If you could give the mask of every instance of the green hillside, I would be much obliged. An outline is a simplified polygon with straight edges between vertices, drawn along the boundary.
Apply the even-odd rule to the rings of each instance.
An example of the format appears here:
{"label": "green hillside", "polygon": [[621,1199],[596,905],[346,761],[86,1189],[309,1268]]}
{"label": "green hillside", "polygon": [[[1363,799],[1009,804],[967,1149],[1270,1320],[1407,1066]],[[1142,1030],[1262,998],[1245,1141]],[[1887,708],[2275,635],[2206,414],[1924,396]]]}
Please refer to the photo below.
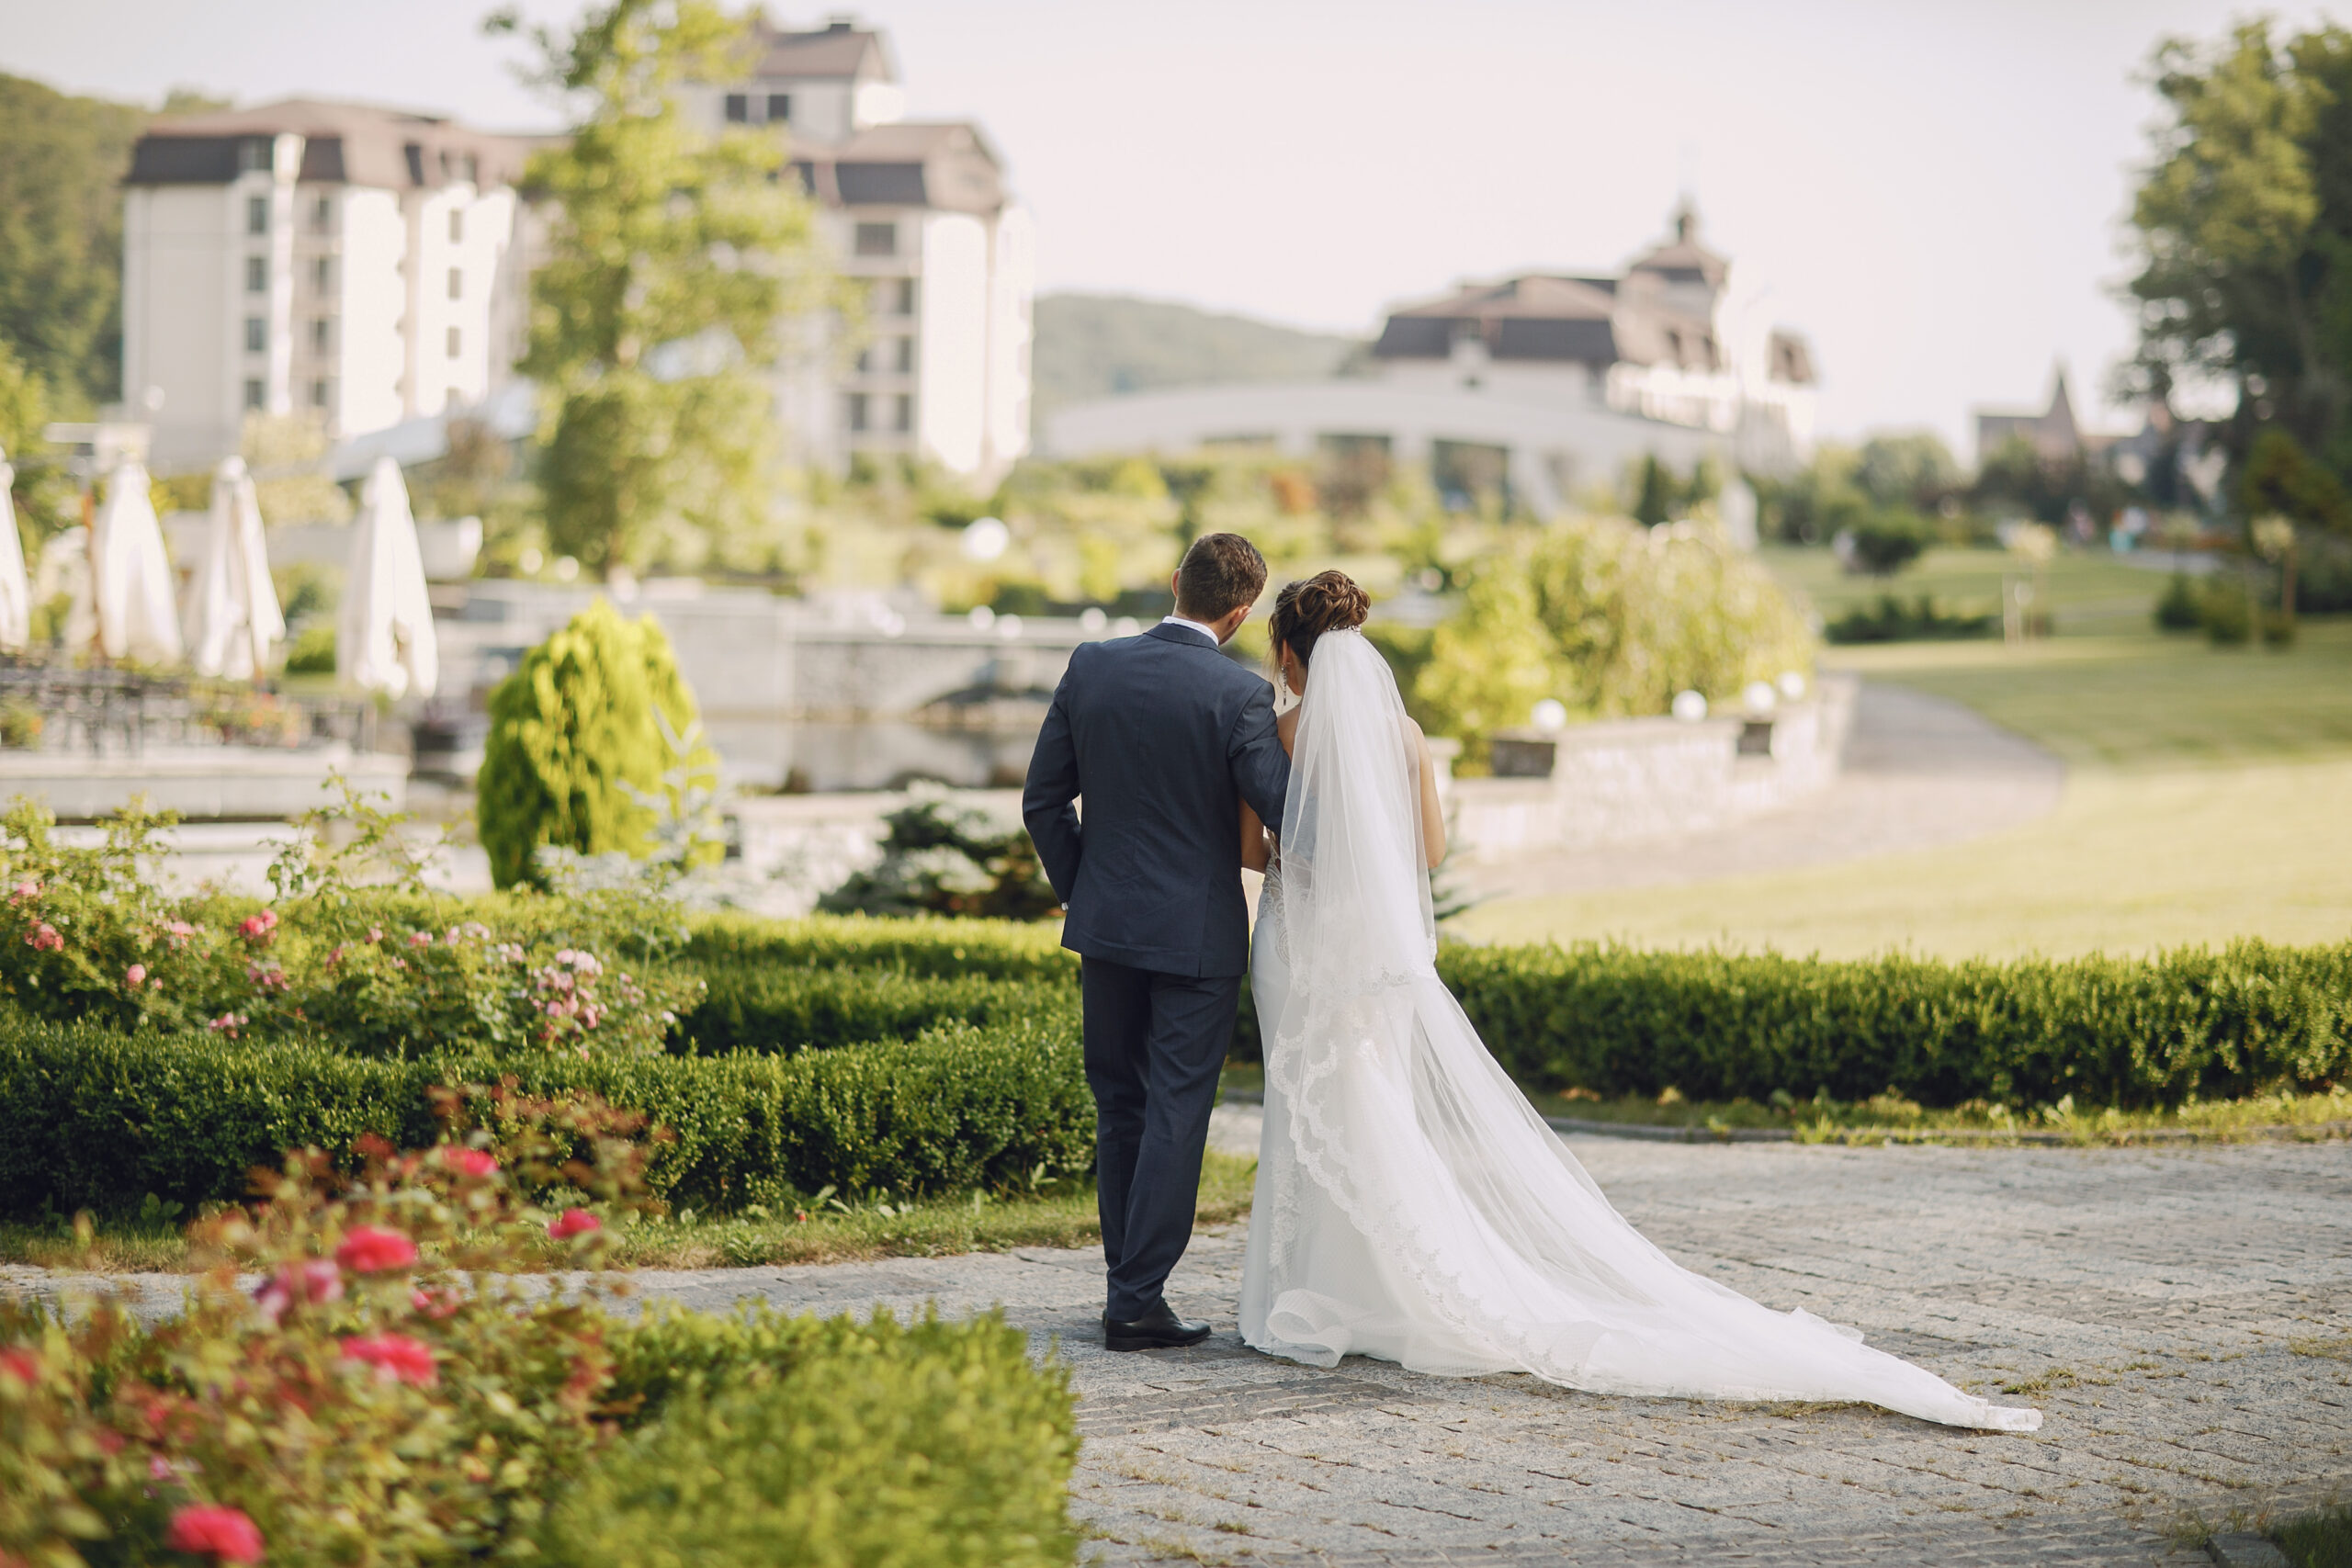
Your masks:
{"label": "green hillside", "polygon": [[1259,382],[1317,378],[1330,375],[1362,344],[1354,338],[1300,331],[1243,317],[1210,313],[1183,305],[1114,296],[1055,293],[1035,301],[1034,403],[1040,412],[1081,400],[1120,392],[1220,382]]}

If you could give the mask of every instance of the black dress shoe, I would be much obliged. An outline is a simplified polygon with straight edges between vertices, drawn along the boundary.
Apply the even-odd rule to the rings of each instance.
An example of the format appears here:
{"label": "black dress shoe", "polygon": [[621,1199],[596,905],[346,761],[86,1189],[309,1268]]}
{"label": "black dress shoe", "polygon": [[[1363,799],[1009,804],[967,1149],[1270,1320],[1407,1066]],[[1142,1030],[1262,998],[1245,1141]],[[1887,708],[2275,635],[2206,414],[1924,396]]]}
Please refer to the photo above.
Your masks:
{"label": "black dress shoe", "polygon": [[1139,1319],[1115,1320],[1103,1316],[1106,1348],[1116,1353],[1183,1347],[1199,1343],[1212,1333],[1208,1322],[1182,1319],[1162,1301]]}

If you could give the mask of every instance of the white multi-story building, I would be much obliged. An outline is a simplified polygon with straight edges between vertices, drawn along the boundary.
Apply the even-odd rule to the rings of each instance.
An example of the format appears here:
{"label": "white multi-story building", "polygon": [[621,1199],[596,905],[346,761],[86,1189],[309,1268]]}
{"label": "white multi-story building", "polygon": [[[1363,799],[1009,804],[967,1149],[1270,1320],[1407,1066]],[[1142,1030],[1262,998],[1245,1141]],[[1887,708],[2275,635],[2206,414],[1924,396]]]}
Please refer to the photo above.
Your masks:
{"label": "white multi-story building", "polygon": [[839,268],[864,286],[865,322],[855,355],[820,335],[779,374],[780,412],[801,457],[837,468],[857,454],[910,457],[988,483],[1028,449],[1035,231],[1027,212],[1009,193],[1002,162],[978,126],[964,121],[910,121],[885,37],[845,20],[813,30],[779,30],[759,22],[752,73],[742,81],[695,85],[684,90],[684,110],[707,130],[763,126],[786,138],[792,166],[821,206],[820,222]]}
{"label": "white multi-story building", "polygon": [[297,99],[244,110],[157,120],[137,145],[124,198],[124,389],[135,406],[161,392],[154,412],[153,461],[164,469],[198,467],[235,450],[245,414],[314,411],[335,437],[349,437],[480,401],[509,375],[522,344],[528,247],[517,240],[528,228],[514,189],[531,142],[472,130],[447,119],[351,104]]}

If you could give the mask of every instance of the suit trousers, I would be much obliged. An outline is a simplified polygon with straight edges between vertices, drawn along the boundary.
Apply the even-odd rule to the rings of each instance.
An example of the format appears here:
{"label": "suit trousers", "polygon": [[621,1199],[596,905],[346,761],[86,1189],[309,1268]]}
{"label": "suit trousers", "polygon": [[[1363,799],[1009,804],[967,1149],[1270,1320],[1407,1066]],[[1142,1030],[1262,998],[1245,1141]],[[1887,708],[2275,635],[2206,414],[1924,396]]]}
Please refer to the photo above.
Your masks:
{"label": "suit trousers", "polygon": [[1082,963],[1084,1063],[1098,1111],[1098,1201],[1108,1271],[1106,1314],[1115,1321],[1138,1319],[1160,1302],[1165,1280],[1189,1243],[1209,1119],[1235,1025],[1241,976],[1177,976],[1088,957]]}

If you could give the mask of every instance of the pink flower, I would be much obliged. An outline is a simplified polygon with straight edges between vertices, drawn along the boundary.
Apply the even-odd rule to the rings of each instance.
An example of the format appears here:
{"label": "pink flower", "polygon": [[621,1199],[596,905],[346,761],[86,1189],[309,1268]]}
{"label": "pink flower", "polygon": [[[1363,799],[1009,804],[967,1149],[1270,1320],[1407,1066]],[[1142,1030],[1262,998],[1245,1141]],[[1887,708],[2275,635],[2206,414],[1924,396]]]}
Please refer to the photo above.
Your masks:
{"label": "pink flower", "polygon": [[11,892],[11,904],[19,904],[38,898],[41,891],[41,886],[38,881],[27,880],[17,885]]}
{"label": "pink flower", "polygon": [[274,910],[266,909],[242,922],[239,931],[247,940],[261,941],[267,939],[278,923],[278,918]]}
{"label": "pink flower", "polygon": [[437,1367],[433,1351],[422,1342],[396,1333],[349,1337],[341,1341],[341,1356],[374,1367],[380,1382],[403,1382],[418,1387],[434,1387],[437,1382]]}
{"label": "pink flower", "polygon": [[15,1378],[28,1386],[38,1382],[40,1374],[40,1364],[28,1351],[13,1348],[6,1350],[0,1350],[0,1372]]}
{"label": "pink flower", "polygon": [[217,1505],[195,1505],[178,1508],[172,1517],[165,1544],[173,1551],[212,1557],[217,1562],[248,1564],[261,1561],[264,1544],[260,1532],[249,1517],[237,1508]]}
{"label": "pink flower", "polygon": [[38,952],[59,951],[64,945],[62,937],[54,928],[46,922],[40,922],[35,931],[26,936],[25,942]]}
{"label": "pink flower", "polygon": [[486,1151],[469,1147],[450,1146],[444,1149],[444,1163],[463,1175],[475,1178],[484,1178],[493,1175],[499,1168],[497,1159]]}
{"label": "pink flower", "polygon": [[340,964],[345,954],[346,949],[343,944],[337,944],[332,949],[325,961],[328,967],[333,967]]}
{"label": "pink flower", "polygon": [[376,926],[370,926],[367,939],[369,943],[380,942],[385,935],[382,928]]}
{"label": "pink flower", "polygon": [[232,1011],[223,1014],[209,1021],[208,1028],[214,1032],[224,1032],[234,1038],[241,1028],[250,1021],[248,1016]]}
{"label": "pink flower", "polygon": [[455,1288],[445,1287],[430,1292],[421,1289],[412,1290],[412,1307],[428,1317],[439,1320],[454,1315],[462,1303]]}
{"label": "pink flower", "polygon": [[326,1303],[341,1300],[345,1287],[336,1263],[326,1259],[313,1259],[283,1267],[256,1294],[259,1311],[275,1326],[295,1303]]}
{"label": "pink flower", "polygon": [[134,988],[146,981],[148,972],[143,964],[134,963],[129,966],[125,973],[125,984]]}
{"label": "pink flower", "polygon": [[149,1462],[149,1472],[152,1479],[159,1481],[170,1481],[176,1473],[170,1461],[162,1456],[150,1454]]}
{"label": "pink flower", "polygon": [[413,1266],[418,1255],[414,1242],[402,1233],[368,1225],[354,1226],[335,1250],[335,1262],[356,1273],[372,1273]]}
{"label": "pink flower", "polygon": [[550,1223],[548,1228],[550,1237],[557,1240],[566,1240],[575,1235],[601,1230],[601,1222],[595,1215],[577,1208],[566,1211]]}
{"label": "pink flower", "polygon": [[433,941],[431,933],[424,931],[416,931],[410,934],[409,942],[411,948],[416,948],[430,946]]}

